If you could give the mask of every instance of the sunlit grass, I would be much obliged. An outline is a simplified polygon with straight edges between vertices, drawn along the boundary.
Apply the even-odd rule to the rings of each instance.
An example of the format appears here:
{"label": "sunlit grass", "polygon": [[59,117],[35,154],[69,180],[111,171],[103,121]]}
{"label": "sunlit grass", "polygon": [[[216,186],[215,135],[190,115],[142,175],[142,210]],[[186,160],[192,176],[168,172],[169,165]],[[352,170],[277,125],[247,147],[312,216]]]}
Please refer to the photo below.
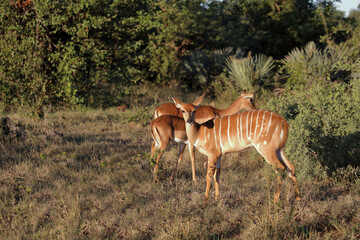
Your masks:
{"label": "sunlit grass", "polygon": [[[48,113],[44,119],[36,120],[17,114],[10,115],[12,121],[23,124],[30,136],[20,140],[2,142],[7,151],[7,155],[0,149],[1,164],[0,173],[0,239],[7,239],[208,239],[309,239],[320,238],[355,239],[360,237],[360,212],[358,207],[360,203],[360,182],[318,182],[302,180],[299,184],[303,199],[299,203],[295,203],[293,189],[289,180],[285,177],[279,204],[274,205],[272,199],[275,188],[275,176],[270,166],[253,150],[225,155],[222,162],[221,183],[221,198],[219,202],[213,202],[214,190],[211,191],[211,199],[206,207],[202,204],[205,188],[205,170],[203,164],[206,158],[196,151],[196,163],[197,183],[192,183],[189,155],[186,151],[174,182],[170,182],[170,176],[177,158],[177,145],[171,145],[162,156],[159,185],[154,183],[149,157],[151,140],[148,126],[127,120],[136,113],[136,108],[120,112],[114,108],[103,110],[86,109]],[[56,131],[63,134],[63,138],[46,138],[45,131]]]}

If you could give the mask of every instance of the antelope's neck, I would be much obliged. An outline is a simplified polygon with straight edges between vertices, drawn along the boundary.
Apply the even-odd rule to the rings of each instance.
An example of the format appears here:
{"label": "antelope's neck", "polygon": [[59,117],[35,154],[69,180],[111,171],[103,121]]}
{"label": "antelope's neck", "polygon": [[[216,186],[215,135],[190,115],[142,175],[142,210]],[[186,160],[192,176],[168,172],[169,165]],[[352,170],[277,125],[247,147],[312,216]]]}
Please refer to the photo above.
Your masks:
{"label": "antelope's neck", "polygon": [[186,122],[186,132],[188,139],[188,141],[192,144],[194,144],[197,140],[198,139],[201,125],[197,123],[190,124]]}
{"label": "antelope's neck", "polygon": [[216,109],[216,110],[220,116],[225,116],[234,114],[239,112],[242,108],[242,97],[239,97],[232,105],[225,109]]}

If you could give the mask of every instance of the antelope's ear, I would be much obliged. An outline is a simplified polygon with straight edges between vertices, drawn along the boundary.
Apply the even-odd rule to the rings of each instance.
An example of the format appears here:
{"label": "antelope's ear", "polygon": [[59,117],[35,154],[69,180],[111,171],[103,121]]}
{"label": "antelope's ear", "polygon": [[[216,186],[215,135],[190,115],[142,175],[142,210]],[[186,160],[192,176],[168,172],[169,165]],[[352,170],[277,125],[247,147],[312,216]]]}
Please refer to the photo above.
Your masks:
{"label": "antelope's ear", "polygon": [[201,106],[196,110],[195,117],[195,122],[202,124],[210,120],[211,120],[215,119],[217,115],[213,110],[211,107],[207,106]]}
{"label": "antelope's ear", "polygon": [[205,91],[203,94],[204,95],[202,95],[196,99],[193,103],[194,106],[197,107],[199,106],[203,99],[205,95]]}
{"label": "antelope's ear", "polygon": [[247,91],[245,90],[247,89],[244,89],[241,95],[244,96],[245,96]]}
{"label": "antelope's ear", "polygon": [[183,104],[181,100],[180,100],[175,97],[171,96],[172,99],[174,103],[177,108],[181,108],[182,103]]}

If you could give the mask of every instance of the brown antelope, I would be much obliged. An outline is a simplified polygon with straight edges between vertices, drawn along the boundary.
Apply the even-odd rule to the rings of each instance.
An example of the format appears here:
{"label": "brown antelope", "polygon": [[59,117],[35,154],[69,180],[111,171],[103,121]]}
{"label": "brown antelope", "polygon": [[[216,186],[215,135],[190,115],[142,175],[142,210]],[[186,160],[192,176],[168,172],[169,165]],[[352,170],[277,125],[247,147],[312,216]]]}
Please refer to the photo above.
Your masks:
{"label": "brown antelope", "polygon": [[[153,140],[151,147],[151,157],[154,158],[155,156],[156,150],[160,149],[159,150],[156,160],[156,163],[154,167],[155,178],[158,179],[157,173],[158,169],[159,161],[163,153],[169,144],[172,139],[175,142],[179,143],[179,157],[174,170],[171,176],[171,181],[173,178],[173,176],[177,169],[178,164],[181,162],[186,144],[187,144],[187,139],[184,119],[180,117],[167,115],[162,115],[151,122],[150,127]],[[190,155],[194,155],[194,147],[189,147]]]}
{"label": "brown antelope", "polygon": [[[221,164],[221,156],[226,153],[231,152],[240,151],[254,146],[258,152],[263,156],[268,163],[275,167],[275,171],[278,173],[276,169],[280,169],[282,174],[286,170],[295,187],[296,200],[300,200],[300,193],[297,184],[294,168],[285,155],[283,148],[286,142],[288,134],[288,123],[279,114],[264,110],[252,110],[228,116],[216,118],[213,116],[203,120],[203,124],[195,122],[197,109],[202,99],[199,99],[192,104],[187,104],[174,97],[172,97],[176,107],[180,108],[183,114],[186,124],[185,128],[189,143],[194,145],[200,152],[208,157],[208,165],[206,177],[206,189],[204,201],[205,204],[209,196],[211,180],[215,174],[215,200],[219,200],[219,184]],[[282,181],[281,176],[277,175],[277,189],[274,198],[275,203],[279,199]]]}
{"label": "brown antelope", "polygon": [[[218,109],[214,107],[210,106],[201,106],[198,108],[198,112],[197,117],[198,119],[200,114],[203,116],[200,117],[206,117],[206,114],[211,114],[213,113],[219,116],[225,116],[234,114],[247,107],[248,106],[244,106],[244,98],[249,100],[251,103],[246,104],[249,105],[254,105],[254,99],[255,93],[246,93],[245,89],[240,96],[234,101],[232,105],[225,109]],[[161,105],[155,109],[154,118],[155,119],[163,115],[167,115],[176,116],[183,118],[183,115],[181,111],[176,107],[174,103],[166,103]],[[251,107],[246,109],[252,109],[256,107]],[[203,98],[205,94],[205,92],[201,97]]]}
{"label": "brown antelope", "polygon": [[120,111],[124,112],[126,108],[126,106],[124,105],[120,106],[117,106],[118,111]]}
{"label": "brown antelope", "polygon": [[[153,139],[151,150],[151,156],[154,157],[157,149],[160,150],[157,157],[155,166],[154,168],[155,178],[157,178],[158,164],[163,152],[167,147],[171,140],[179,143],[179,157],[171,177],[172,180],[174,173],[176,173],[178,165],[181,162],[186,144],[188,143],[185,128],[185,123],[182,116],[182,112],[172,104],[162,104],[155,112],[156,119],[152,121],[150,126]],[[196,120],[201,121],[214,115],[219,116],[230,115],[238,112],[243,109],[256,109],[253,101],[255,93],[247,93],[244,90],[241,95],[228,109],[217,109],[211,106],[201,106],[197,109]],[[196,182],[195,169],[195,147],[190,144],[189,149],[192,166],[193,181]],[[179,112],[181,113],[181,117],[177,116],[170,116],[170,114],[174,114]],[[203,100],[204,94],[196,100]],[[166,113],[169,115],[162,115]]]}

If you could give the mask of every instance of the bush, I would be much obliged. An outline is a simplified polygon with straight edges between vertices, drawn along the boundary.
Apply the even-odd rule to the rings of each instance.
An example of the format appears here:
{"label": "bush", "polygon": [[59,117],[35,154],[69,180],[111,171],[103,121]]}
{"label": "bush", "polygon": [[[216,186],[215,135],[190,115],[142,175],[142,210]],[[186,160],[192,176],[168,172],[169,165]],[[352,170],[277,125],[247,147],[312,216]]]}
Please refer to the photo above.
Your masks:
{"label": "bush", "polygon": [[314,42],[310,42],[303,48],[295,48],[281,61],[284,65],[282,69],[285,73],[287,80],[286,84],[287,88],[309,89],[314,84],[327,83],[335,81],[340,82],[348,82],[351,77],[351,73],[353,69],[353,65],[357,65],[351,57],[354,48],[345,45],[341,46],[327,47],[323,50],[317,48]]}
{"label": "bush", "polygon": [[191,80],[191,85],[196,86],[200,86],[204,88],[210,85],[213,81],[216,78],[223,72],[226,65],[226,59],[231,56],[238,56],[242,54],[240,50],[234,50],[231,48],[227,48],[223,49],[220,49],[209,52],[201,51],[194,51],[184,58],[182,65],[183,71],[187,78]]}
{"label": "bush", "polygon": [[285,94],[279,98],[273,99],[269,102],[268,107],[284,116],[289,121],[290,127],[290,132],[287,143],[287,152],[291,160],[294,161],[299,176],[305,177],[323,177],[331,175],[340,168],[345,168],[349,166],[360,167],[360,163],[359,159],[360,153],[360,98],[359,93],[360,83],[360,79],[354,77],[349,84],[337,84],[325,86],[317,85],[312,88],[308,93],[297,91]]}

